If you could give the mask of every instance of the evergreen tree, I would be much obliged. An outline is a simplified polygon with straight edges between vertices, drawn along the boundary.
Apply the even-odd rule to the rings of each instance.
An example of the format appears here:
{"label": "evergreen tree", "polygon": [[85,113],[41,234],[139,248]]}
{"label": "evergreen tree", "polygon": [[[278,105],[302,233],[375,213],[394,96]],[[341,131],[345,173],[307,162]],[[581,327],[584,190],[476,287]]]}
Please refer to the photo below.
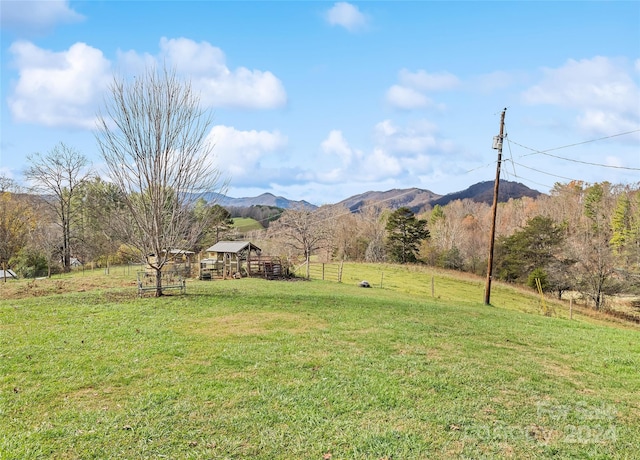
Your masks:
{"label": "evergreen tree", "polygon": [[209,205],[203,198],[199,198],[196,202],[193,209],[194,220],[198,222],[207,222],[207,225],[197,225],[200,230],[200,234],[194,243],[194,250],[199,251],[224,239],[233,226],[233,220],[229,211],[225,208],[218,204]]}
{"label": "evergreen tree", "polygon": [[[530,274],[537,269],[549,274],[547,281],[549,287],[561,290],[567,289],[566,280],[561,277],[562,271],[556,270],[559,265],[566,265],[558,257],[559,249],[564,240],[564,230],[554,222],[550,217],[536,216],[528,221],[526,226],[522,230],[514,232],[511,236],[500,238],[498,245],[497,270],[499,277],[507,281],[526,282]],[[553,280],[551,274],[558,274],[557,279]]]}
{"label": "evergreen tree", "polygon": [[394,262],[405,263],[416,262],[418,250],[421,242],[430,236],[426,220],[417,219],[414,213],[408,207],[401,207],[395,211],[390,215],[386,226],[387,234],[387,250],[390,257]]}

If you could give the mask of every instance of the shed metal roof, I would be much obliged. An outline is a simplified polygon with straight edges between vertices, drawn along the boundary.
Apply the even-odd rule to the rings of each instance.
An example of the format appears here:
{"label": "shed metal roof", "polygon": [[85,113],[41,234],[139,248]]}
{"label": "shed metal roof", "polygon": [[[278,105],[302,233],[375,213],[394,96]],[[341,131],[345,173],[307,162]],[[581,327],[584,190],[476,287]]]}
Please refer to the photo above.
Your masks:
{"label": "shed metal roof", "polygon": [[10,269],[9,269],[5,271],[4,270],[0,270],[0,279],[11,278],[17,278],[16,274]]}
{"label": "shed metal roof", "polygon": [[176,255],[181,254],[185,254],[187,255],[194,254],[194,251],[192,251],[181,249],[170,249],[168,253]]}
{"label": "shed metal roof", "polygon": [[258,247],[247,241],[220,241],[212,246],[206,250],[207,252],[228,253],[237,253],[248,248],[253,250],[262,251]]}

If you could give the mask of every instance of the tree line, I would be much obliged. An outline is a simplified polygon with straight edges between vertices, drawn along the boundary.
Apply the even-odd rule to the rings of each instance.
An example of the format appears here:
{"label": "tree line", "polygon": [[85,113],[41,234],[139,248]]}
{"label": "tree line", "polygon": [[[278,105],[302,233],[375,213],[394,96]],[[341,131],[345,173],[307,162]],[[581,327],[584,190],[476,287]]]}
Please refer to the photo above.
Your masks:
{"label": "tree line", "polygon": [[[603,308],[607,297],[619,293],[640,294],[640,187],[629,185],[572,182],[555,185],[549,194],[534,198],[524,197],[499,204],[497,215],[494,278],[533,287],[539,282],[542,289],[561,297],[567,291],[579,292],[597,309]],[[8,266],[24,277],[70,270],[74,261],[99,265],[146,261],[144,251],[153,252],[156,248],[135,243],[143,234],[134,230],[132,210],[127,208],[117,185],[80,171],[76,166],[84,161],[80,154],[61,143],[46,155],[31,156],[28,173],[51,188],[38,188],[39,194],[27,193],[6,177],[0,177],[0,263],[5,270]],[[488,239],[491,220],[489,205],[465,199],[434,207],[418,216],[405,207],[393,211],[377,203],[368,203],[356,214],[343,207],[326,205],[315,210],[256,207],[247,211],[246,216],[269,216],[272,225],[244,237],[258,244],[266,253],[279,256],[293,264],[313,260],[418,263],[486,276]],[[232,233],[232,215],[241,213],[201,200],[182,203],[179,215],[185,220],[173,240],[161,242],[159,248],[181,248],[200,252],[219,240],[237,238]],[[177,193],[168,191],[163,199],[171,203]],[[137,201],[143,197],[132,192]]]}
{"label": "tree line", "polygon": [[[575,182],[557,183],[549,193],[535,198],[525,197],[498,204],[493,278],[536,288],[538,282],[544,291],[555,293],[560,299],[566,291],[577,292],[596,309],[604,308],[607,297],[622,293],[640,295],[640,186],[636,185],[614,185],[606,182],[592,184]],[[438,205],[416,217],[409,208],[391,210],[374,203],[367,203],[358,214],[335,206],[325,206],[315,211],[287,210],[264,234],[264,244],[272,251],[279,251],[286,257],[298,257],[308,260],[312,253],[325,263],[333,260],[408,263],[419,263],[486,276],[491,218],[490,205],[465,199],[451,202],[445,206]]]}
{"label": "tree line", "polygon": [[[155,272],[157,281],[156,295],[162,295],[162,272],[174,248],[199,252],[230,234],[232,216],[246,211],[230,209],[194,197],[226,189],[220,170],[212,160],[213,146],[206,138],[212,120],[202,109],[189,84],[178,80],[173,71],[150,69],[136,79],[114,78],[105,107],[99,115],[96,142],[106,169],[106,181],[94,171],[84,155],[61,142],[45,154],[29,154],[25,177],[33,188],[24,191],[8,177],[0,177],[0,268],[17,270],[21,276],[38,276],[58,270],[67,271],[76,263],[106,264],[139,261]],[[500,204],[497,215],[494,278],[541,288],[561,296],[567,291],[579,292],[598,310],[609,296],[623,292],[638,294],[640,275],[640,193],[638,185],[573,182],[555,185],[549,194],[533,198],[523,197]],[[490,206],[463,198],[416,215],[409,208],[389,209],[378,203],[367,203],[354,213],[341,206],[323,206],[314,210],[253,207],[244,215],[255,218],[268,227],[248,236],[266,252],[294,263],[311,260],[416,263],[486,275],[488,238],[491,221]]]}
{"label": "tree line", "polygon": [[228,206],[224,207],[229,213],[232,218],[238,217],[245,218],[251,218],[257,221],[265,228],[269,226],[271,222],[277,221],[285,209],[276,206],[262,205],[253,205],[248,207]]}

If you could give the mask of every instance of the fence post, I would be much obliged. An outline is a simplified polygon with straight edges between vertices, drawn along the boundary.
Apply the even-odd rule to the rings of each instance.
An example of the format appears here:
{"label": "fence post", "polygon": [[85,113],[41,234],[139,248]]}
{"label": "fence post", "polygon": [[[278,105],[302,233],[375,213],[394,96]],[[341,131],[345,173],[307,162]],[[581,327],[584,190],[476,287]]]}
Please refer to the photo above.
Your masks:
{"label": "fence post", "polygon": [[568,319],[572,320],[573,301],[573,295],[570,299],[570,304],[569,308],[570,318]]}
{"label": "fence post", "polygon": [[342,260],[340,263],[338,277],[338,283],[340,283],[342,282],[343,266],[344,261]]}
{"label": "fence post", "polygon": [[383,280],[384,272],[381,272],[381,277],[380,286],[381,290],[383,286]]}
{"label": "fence post", "polygon": [[432,275],[431,280],[431,290],[432,298],[435,297],[435,292],[434,279],[434,275]]}

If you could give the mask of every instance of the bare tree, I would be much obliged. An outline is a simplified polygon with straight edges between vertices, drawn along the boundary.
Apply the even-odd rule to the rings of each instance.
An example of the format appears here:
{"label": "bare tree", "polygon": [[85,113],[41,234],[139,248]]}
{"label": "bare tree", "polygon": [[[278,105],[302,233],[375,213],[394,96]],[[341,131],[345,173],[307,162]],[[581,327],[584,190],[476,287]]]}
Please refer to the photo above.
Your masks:
{"label": "bare tree", "polygon": [[169,251],[183,245],[191,246],[208,223],[206,219],[197,221],[192,220],[191,208],[200,193],[224,189],[220,184],[220,171],[214,165],[212,159],[213,145],[206,140],[212,120],[200,106],[200,98],[193,91],[190,83],[179,80],[173,70],[149,68],[143,75],[132,80],[116,77],[110,87],[110,97],[99,117],[96,138],[111,181],[118,187],[127,212],[118,214],[117,224],[124,240],[140,252],[144,262],[156,272],[156,296],[162,296],[162,271],[170,255]]}
{"label": "bare tree", "polygon": [[45,201],[55,214],[61,230],[61,242],[60,246],[63,271],[69,271],[71,264],[71,253],[74,225],[78,216],[74,204],[78,195],[82,190],[82,186],[88,181],[92,174],[89,168],[89,161],[84,155],[63,143],[59,143],[48,154],[44,155],[37,153],[26,156],[30,165],[24,173],[26,179],[31,182],[34,192],[45,195]]}
{"label": "bare tree", "polygon": [[313,253],[319,249],[323,248],[331,242],[333,232],[334,216],[330,206],[326,206],[316,210],[300,209],[293,209],[285,211],[282,215],[279,220],[270,225],[269,229],[269,233],[272,237],[282,241],[284,245],[292,249],[299,254],[303,255],[306,263],[306,278],[310,277],[309,268],[310,258]]}
{"label": "bare tree", "polygon": [[616,189],[606,182],[589,185],[584,191],[583,206],[584,220],[574,241],[579,252],[579,256],[575,257],[577,270],[576,281],[577,287],[585,297],[592,300],[596,311],[605,306],[605,297],[619,293],[623,288],[616,270],[616,259],[610,244],[612,235],[611,222],[611,215],[615,205]]}
{"label": "bare tree", "polygon": [[[59,243],[61,239],[61,228],[53,224],[49,224],[41,223],[33,233],[31,240],[31,245],[39,254],[46,259],[47,277],[51,278],[53,269],[57,267],[62,255]],[[37,269],[34,272],[34,276],[40,276]]]}
{"label": "bare tree", "polygon": [[365,250],[364,260],[368,262],[382,262],[386,260],[385,238],[386,236],[386,224],[390,211],[378,203],[371,202],[365,204],[358,215],[358,219],[362,222],[362,234],[367,242],[367,246]]}
{"label": "bare tree", "polygon": [[359,226],[358,217],[349,210],[346,206],[334,205],[334,228],[332,245],[328,248],[332,256],[339,260],[363,260],[367,242],[361,237],[362,230]]}

